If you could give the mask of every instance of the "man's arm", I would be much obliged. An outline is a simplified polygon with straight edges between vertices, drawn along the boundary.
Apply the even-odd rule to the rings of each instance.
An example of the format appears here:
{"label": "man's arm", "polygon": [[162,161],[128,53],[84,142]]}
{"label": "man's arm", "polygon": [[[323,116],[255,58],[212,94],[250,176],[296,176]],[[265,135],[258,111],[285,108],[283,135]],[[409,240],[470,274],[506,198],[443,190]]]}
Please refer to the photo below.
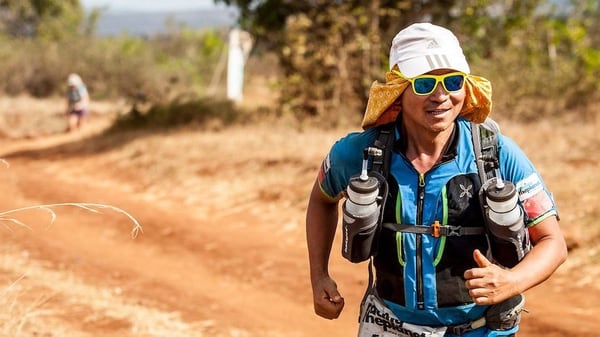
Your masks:
{"label": "man's arm", "polygon": [[529,229],[531,239],[534,245],[530,252],[513,269],[504,269],[488,261],[478,249],[474,253],[474,258],[479,267],[465,271],[466,284],[475,303],[481,305],[489,305],[501,302],[511,297],[534,287],[549,278],[560,265],[567,259],[567,247],[556,217],[551,216]]}
{"label": "man's arm", "polygon": [[336,283],[329,275],[328,267],[330,254],[336,230],[338,219],[338,202],[331,200],[323,194],[319,186],[318,180],[314,184],[310,197],[306,217],[306,230],[311,282],[313,293],[313,300],[315,313],[320,316],[329,319],[335,319],[339,316],[344,306],[344,299],[338,292]]}

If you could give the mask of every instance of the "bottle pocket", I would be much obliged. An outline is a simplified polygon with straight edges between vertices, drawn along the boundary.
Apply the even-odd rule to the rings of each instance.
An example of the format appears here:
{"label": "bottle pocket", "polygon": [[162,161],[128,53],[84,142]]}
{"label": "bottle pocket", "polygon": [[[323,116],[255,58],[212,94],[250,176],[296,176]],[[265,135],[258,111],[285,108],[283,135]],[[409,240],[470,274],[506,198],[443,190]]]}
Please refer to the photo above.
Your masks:
{"label": "bottle pocket", "polygon": [[372,255],[373,242],[377,232],[377,227],[380,211],[377,207],[374,212],[366,215],[360,216],[353,215],[348,212],[344,204],[343,210],[342,233],[342,253],[343,257],[354,263],[365,261]]}
{"label": "bottle pocket", "polygon": [[[485,224],[488,234],[492,255],[495,261],[505,267],[511,268],[521,261],[531,248],[529,233],[524,221],[522,209],[518,203],[517,191],[511,182],[505,182],[505,189],[499,190],[495,187],[496,178],[492,178],[485,183],[480,190],[479,197]],[[489,199],[493,195],[493,201]],[[508,193],[503,195],[504,191]],[[496,208],[495,212],[492,208]]]}
{"label": "bottle pocket", "polygon": [[490,235],[490,246],[492,253],[493,259],[498,263],[505,267],[509,268],[513,267],[521,261],[528,250],[527,248],[523,249],[525,244],[523,241],[512,239],[504,239]]}

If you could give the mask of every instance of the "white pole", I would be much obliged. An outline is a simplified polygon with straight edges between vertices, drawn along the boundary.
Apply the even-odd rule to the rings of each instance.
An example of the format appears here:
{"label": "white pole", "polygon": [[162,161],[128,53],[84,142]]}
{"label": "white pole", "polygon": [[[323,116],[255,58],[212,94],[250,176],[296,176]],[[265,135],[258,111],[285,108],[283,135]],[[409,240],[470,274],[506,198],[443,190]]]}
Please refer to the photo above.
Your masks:
{"label": "white pole", "polygon": [[241,102],[243,98],[243,93],[244,67],[245,59],[240,37],[240,30],[234,27],[229,34],[229,51],[228,56],[227,79],[227,98],[237,102]]}

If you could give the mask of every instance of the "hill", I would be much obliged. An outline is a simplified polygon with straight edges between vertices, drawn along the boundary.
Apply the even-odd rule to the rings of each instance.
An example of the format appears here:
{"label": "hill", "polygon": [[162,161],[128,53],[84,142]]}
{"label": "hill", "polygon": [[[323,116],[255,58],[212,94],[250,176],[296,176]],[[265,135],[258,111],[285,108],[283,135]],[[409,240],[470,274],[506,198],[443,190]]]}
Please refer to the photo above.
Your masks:
{"label": "hill", "polygon": [[214,9],[209,9],[186,11],[158,12],[130,11],[113,11],[103,12],[100,17],[97,26],[97,32],[101,37],[113,36],[117,36],[122,33],[126,33],[133,36],[151,36],[157,34],[165,34],[170,29],[181,27],[186,27],[192,29],[225,28],[231,27],[235,24],[237,17],[237,13],[232,9],[216,8]]}

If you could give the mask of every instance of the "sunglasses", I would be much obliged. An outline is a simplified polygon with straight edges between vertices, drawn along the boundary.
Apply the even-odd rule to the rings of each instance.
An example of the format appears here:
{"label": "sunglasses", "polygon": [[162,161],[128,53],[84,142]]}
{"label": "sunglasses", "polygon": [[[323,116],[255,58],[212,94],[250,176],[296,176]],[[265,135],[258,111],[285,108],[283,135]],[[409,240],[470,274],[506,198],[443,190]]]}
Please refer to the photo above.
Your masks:
{"label": "sunglasses", "polygon": [[441,75],[423,75],[412,78],[406,78],[398,71],[394,69],[394,73],[407,80],[412,84],[413,91],[417,95],[422,95],[422,96],[431,94],[440,82],[446,91],[450,93],[460,91],[464,85],[466,74],[459,72],[453,72]]}

